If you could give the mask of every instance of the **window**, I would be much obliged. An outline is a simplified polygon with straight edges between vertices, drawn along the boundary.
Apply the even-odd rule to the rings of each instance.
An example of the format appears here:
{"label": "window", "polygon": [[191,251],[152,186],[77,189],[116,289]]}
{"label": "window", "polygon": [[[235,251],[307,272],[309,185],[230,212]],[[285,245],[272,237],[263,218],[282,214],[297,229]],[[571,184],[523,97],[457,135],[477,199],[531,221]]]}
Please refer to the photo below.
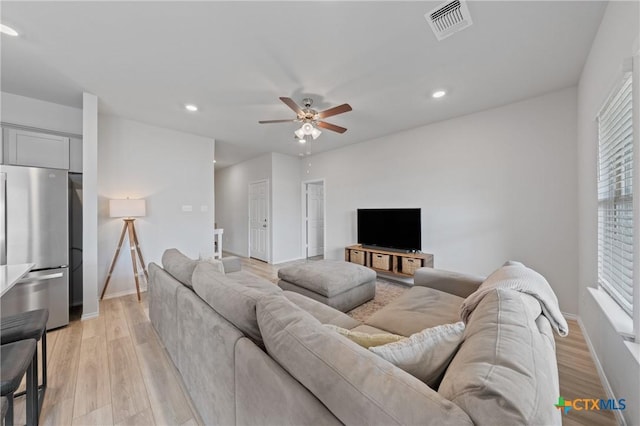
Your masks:
{"label": "window", "polygon": [[626,73],[622,83],[611,95],[598,115],[599,158],[598,163],[598,282],[604,289],[629,315],[633,317],[634,255],[633,163],[633,128],[632,73]]}

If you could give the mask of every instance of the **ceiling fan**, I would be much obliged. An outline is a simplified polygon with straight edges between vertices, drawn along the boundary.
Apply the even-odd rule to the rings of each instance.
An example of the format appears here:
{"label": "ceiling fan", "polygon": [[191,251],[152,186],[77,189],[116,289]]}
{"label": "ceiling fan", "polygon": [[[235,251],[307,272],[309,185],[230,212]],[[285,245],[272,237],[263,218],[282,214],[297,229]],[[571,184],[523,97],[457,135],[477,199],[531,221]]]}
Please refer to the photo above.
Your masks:
{"label": "ceiling fan", "polygon": [[346,128],[322,121],[325,118],[351,111],[352,109],[349,104],[344,104],[319,112],[311,108],[313,101],[311,98],[304,98],[302,101],[305,107],[300,107],[291,98],[285,97],[278,98],[297,114],[296,119],[272,120],[267,120],[259,121],[259,124],[293,122],[299,122],[303,123],[301,128],[294,132],[298,139],[302,139],[306,135],[310,135],[315,139],[322,133],[314,126],[340,133],[346,132]]}

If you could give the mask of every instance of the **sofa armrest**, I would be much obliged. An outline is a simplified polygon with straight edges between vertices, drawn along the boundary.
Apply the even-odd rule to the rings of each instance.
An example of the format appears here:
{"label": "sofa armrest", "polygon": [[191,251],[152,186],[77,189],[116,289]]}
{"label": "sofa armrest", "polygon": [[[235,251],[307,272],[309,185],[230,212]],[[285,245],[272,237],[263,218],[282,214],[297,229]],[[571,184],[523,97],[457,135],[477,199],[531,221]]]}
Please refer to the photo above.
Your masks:
{"label": "sofa armrest", "polygon": [[226,257],[219,259],[223,262],[224,270],[225,274],[233,272],[237,272],[241,270],[241,260],[239,257],[233,256],[229,256],[231,257]]}
{"label": "sofa armrest", "polygon": [[485,277],[431,268],[429,267],[423,267],[415,271],[414,278],[414,285],[428,287],[464,298],[468,297],[472,293],[476,290],[485,279]]}

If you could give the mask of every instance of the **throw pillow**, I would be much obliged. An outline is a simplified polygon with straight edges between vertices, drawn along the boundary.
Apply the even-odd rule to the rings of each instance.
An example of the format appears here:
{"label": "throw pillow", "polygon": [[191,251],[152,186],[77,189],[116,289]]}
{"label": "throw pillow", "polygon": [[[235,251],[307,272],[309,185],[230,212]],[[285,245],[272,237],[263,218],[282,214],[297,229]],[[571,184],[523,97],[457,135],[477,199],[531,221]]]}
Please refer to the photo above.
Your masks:
{"label": "throw pillow", "polygon": [[[454,404],[446,399],[414,377],[380,358],[368,350],[339,336],[321,325],[319,321],[281,295],[264,295],[256,305],[257,319],[267,352],[278,364],[328,408],[335,417],[345,425],[472,425],[467,414]],[[330,418],[317,418],[314,423],[329,423]]]}
{"label": "throw pillow", "polygon": [[322,324],[327,328],[333,330],[342,335],[348,338],[359,345],[365,348],[369,348],[373,346],[378,346],[387,344],[392,342],[396,342],[406,338],[399,335],[387,333],[368,334],[366,333],[353,331],[330,324]]}
{"label": "throw pillow", "polygon": [[427,384],[431,389],[436,389],[443,374],[461,343],[465,327],[463,321],[458,323],[442,325],[426,329],[400,341],[378,346],[370,347],[369,350]]}
{"label": "throw pillow", "polygon": [[214,257],[204,258],[200,255],[199,261],[203,262],[207,262],[213,264],[216,270],[221,273],[225,274],[224,264],[221,260],[213,258]]}

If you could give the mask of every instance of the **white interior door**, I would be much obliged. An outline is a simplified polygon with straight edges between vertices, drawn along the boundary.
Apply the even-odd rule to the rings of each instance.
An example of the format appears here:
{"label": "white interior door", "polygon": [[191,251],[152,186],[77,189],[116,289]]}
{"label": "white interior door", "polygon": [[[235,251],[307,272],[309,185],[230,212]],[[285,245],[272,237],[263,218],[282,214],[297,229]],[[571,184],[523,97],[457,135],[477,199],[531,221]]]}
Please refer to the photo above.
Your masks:
{"label": "white interior door", "polygon": [[307,218],[307,257],[312,257],[324,254],[324,186],[323,182],[307,183],[306,194]]}
{"label": "white interior door", "polygon": [[261,181],[249,184],[249,257],[255,258],[269,263],[270,236],[269,227],[269,214],[268,181]]}

